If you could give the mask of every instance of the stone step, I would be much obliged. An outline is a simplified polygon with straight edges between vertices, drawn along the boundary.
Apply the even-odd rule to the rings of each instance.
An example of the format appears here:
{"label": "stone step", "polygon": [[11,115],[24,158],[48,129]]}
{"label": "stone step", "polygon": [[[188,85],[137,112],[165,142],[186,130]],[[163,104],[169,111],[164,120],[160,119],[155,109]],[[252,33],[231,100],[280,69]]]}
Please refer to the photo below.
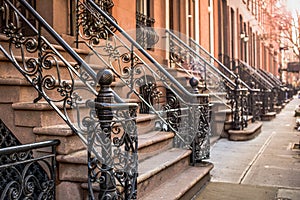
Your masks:
{"label": "stone step", "polygon": [[58,177],[59,181],[82,182],[80,183],[87,182],[88,173],[87,158],[87,153],[86,149],[78,151],[65,155],[57,155],[58,169],[59,170]]}
{"label": "stone step", "polygon": [[139,191],[138,196],[138,200],[142,196],[146,195],[167,181],[174,177],[171,175],[179,174],[189,166],[189,156],[192,151],[188,150],[172,148],[159,154],[149,158],[139,163],[138,190]]}
{"label": "stone step", "polygon": [[63,155],[69,154],[86,148],[82,141],[81,141],[77,135],[75,135],[69,126],[65,124],[60,124],[62,125],[56,125],[44,127],[37,127],[33,128],[33,132],[36,136],[36,140],[39,141],[43,141],[50,138],[55,139],[59,139],[61,142],[59,146],[57,148],[57,153]]}
{"label": "stone step", "polygon": [[183,199],[188,200],[192,199],[195,194],[204,187],[206,183],[210,180],[210,171],[213,167],[213,165],[209,163],[201,166],[189,166],[185,168],[185,170],[178,174],[174,174],[174,176],[171,176],[171,179],[159,186],[154,189],[140,198],[140,200],[160,200],[158,199],[167,200],[172,200]]}
{"label": "stone step", "polygon": [[[40,127],[34,127],[33,132],[36,136],[36,141],[43,141],[49,139],[60,139],[61,143],[57,148],[58,153],[63,155],[71,153],[85,148],[85,146],[77,136],[73,132],[69,126],[65,124],[56,124],[56,125]],[[140,134],[138,131],[139,137],[138,136],[139,156],[139,160],[144,159],[158,153],[163,150],[171,148],[172,144],[172,140],[175,134],[171,132],[153,131],[149,132]],[[137,121],[141,121],[148,118],[144,116],[144,119],[142,119],[143,117],[137,119]]]}
{"label": "stone step", "polygon": [[[165,133],[150,133],[146,138],[144,134],[143,137],[139,138],[138,142],[139,146],[138,156],[141,163],[146,163],[143,165],[139,165],[139,169],[144,170],[144,175],[148,169],[145,169],[149,163],[154,162],[153,159],[156,160],[156,158],[162,160],[161,156],[158,155],[163,151],[170,152],[163,155],[168,157],[165,158],[175,159],[174,160],[179,163],[179,159],[184,158],[190,154],[185,151],[172,149],[170,144],[174,135],[166,131]],[[87,152],[84,146],[83,149],[75,152],[70,153],[66,155],[58,155],[57,160],[59,163],[59,170],[61,175],[59,175],[59,180],[64,181],[73,181],[86,182],[87,172],[87,156]],[[59,132],[59,129],[61,129],[64,135],[70,135],[71,133],[66,127],[60,126],[62,127],[57,127],[56,131]],[[163,167],[157,168],[156,171],[161,170]],[[76,171],[76,169],[85,169],[83,170]],[[186,155],[177,155],[178,153],[184,154]],[[169,165],[172,163],[167,163],[164,165]],[[148,174],[143,176],[152,176]],[[39,129],[35,129],[36,133]],[[154,164],[150,166],[155,167]],[[176,159],[176,154],[178,158]],[[60,143],[63,144],[63,142]]]}
{"label": "stone step", "polygon": [[[41,101],[36,103],[28,102],[22,102],[12,103],[12,107],[14,110],[15,119],[15,123],[17,126],[34,127],[41,127],[55,125],[60,124],[64,124],[64,121],[57,113],[46,101]],[[155,129],[155,123],[157,120],[157,116],[154,114],[138,114],[137,120],[138,126],[138,134],[142,134],[146,133]],[[66,111],[68,116],[70,120],[74,123],[77,116],[76,110],[69,107],[67,107]],[[83,105],[83,106],[79,108],[82,116],[88,116],[89,110],[91,110]],[[63,111],[63,107],[62,103],[55,103],[56,106]],[[130,102],[135,100],[127,100]],[[33,120],[26,120],[30,118]]]}
{"label": "stone step", "polygon": [[[37,103],[27,102],[14,103],[13,102],[12,107],[14,111],[15,124],[16,126],[31,127],[44,127],[53,125],[64,124],[65,122],[47,102],[42,102],[42,101]],[[73,115],[69,109],[67,112],[71,120],[72,120]],[[62,109],[62,104],[57,104],[58,108]]]}
{"label": "stone step", "polygon": [[158,118],[155,114],[138,114],[137,121],[137,131],[139,135],[145,134],[150,132],[154,130],[155,130],[155,125]]}
{"label": "stone step", "polygon": [[138,155],[139,161],[142,161],[150,157],[158,154],[168,149],[172,148],[173,144],[173,141],[174,133],[172,132],[153,131],[148,133],[147,134],[139,135],[138,140]]}
{"label": "stone step", "polygon": [[[225,121],[224,124],[224,129],[222,133],[221,137],[225,138],[229,138],[229,136],[228,131],[233,130],[233,121],[231,120],[227,120],[229,121]],[[253,116],[244,116],[245,118],[247,117],[247,124],[248,126],[252,124],[253,122]]]}
{"label": "stone step", "polygon": [[38,97],[38,93],[32,86],[29,82],[23,79],[17,78],[0,78],[0,90],[5,92],[6,95],[0,95],[0,103],[5,103],[24,102],[22,101],[29,102],[33,102],[34,99]]}
{"label": "stone step", "polygon": [[255,121],[247,126],[247,127],[242,130],[228,130],[229,140],[238,141],[243,141],[250,140],[254,138],[261,132],[261,128],[263,123],[258,121]]}

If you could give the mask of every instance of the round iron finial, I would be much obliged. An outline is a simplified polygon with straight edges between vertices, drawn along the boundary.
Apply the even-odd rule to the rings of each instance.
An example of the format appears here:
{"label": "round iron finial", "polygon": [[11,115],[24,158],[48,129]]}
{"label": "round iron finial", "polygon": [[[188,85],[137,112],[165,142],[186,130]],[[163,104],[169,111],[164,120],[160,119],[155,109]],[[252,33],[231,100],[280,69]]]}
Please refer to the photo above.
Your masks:
{"label": "round iron finial", "polygon": [[99,72],[98,72],[97,76],[99,85],[110,85],[113,81],[113,72],[112,74],[111,70],[105,69],[103,70]]}
{"label": "round iron finial", "polygon": [[192,88],[194,88],[198,86],[199,82],[199,81],[196,77],[192,77],[189,81],[190,84]]}

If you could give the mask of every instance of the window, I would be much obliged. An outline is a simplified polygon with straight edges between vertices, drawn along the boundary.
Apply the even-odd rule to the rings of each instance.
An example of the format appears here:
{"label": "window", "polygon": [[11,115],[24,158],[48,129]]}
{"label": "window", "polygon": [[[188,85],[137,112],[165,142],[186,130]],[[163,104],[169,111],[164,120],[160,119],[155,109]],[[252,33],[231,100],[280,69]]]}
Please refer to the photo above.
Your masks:
{"label": "window", "polygon": [[158,36],[153,27],[154,27],[155,19],[151,17],[152,15],[151,10],[152,12],[152,7],[153,5],[151,0],[136,0],[136,29],[137,27],[136,34],[136,39],[139,44],[144,48],[149,50],[153,49],[153,47],[158,41]]}

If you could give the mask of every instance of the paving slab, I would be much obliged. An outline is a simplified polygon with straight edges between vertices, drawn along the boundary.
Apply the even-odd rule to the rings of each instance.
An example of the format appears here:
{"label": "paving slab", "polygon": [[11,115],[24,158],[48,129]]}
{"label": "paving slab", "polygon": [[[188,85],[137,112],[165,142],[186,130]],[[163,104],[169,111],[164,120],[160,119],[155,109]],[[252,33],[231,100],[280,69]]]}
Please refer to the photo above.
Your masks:
{"label": "paving slab", "polygon": [[228,183],[214,182],[210,182],[206,187],[204,191],[196,198],[193,200],[275,200],[277,195],[277,188],[267,187],[261,186],[245,185]]}
{"label": "paving slab", "polygon": [[285,189],[279,189],[277,193],[277,199],[295,200],[299,200],[300,198],[300,192],[299,190]]}

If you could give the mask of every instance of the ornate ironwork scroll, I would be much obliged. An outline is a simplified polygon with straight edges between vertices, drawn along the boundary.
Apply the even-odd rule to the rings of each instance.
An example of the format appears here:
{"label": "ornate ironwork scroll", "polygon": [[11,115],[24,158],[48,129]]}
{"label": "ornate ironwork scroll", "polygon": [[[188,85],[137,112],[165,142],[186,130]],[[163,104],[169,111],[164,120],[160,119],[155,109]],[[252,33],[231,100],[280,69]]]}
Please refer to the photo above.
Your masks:
{"label": "ornate ironwork scroll", "polygon": [[[194,164],[203,160],[209,158],[210,152],[210,145],[209,141],[210,131],[209,114],[208,97],[195,98],[193,101],[196,104],[190,105],[186,105],[181,103],[177,97],[178,94],[175,94],[167,89],[167,103],[164,108],[167,114],[167,118],[168,126],[178,131],[178,133],[175,137],[174,142],[174,146],[180,148],[186,148],[186,143],[182,142],[183,141],[188,142],[191,146],[192,152],[191,159],[191,163]],[[191,86],[193,89],[193,93],[197,94],[199,89],[197,89],[199,82],[197,78],[191,78],[190,81]]]}
{"label": "ornate ironwork scroll", "polygon": [[242,61],[240,61],[238,66],[238,70],[241,77],[241,79],[245,80],[247,83],[252,85],[256,88],[261,89],[260,100],[262,104],[261,114],[265,114],[268,112],[274,111],[274,105],[276,101],[276,98],[272,97],[272,91],[274,86],[260,74],[259,74],[257,70]]}
{"label": "ornate ironwork scroll", "polygon": [[[187,137],[182,137],[181,130],[189,128],[188,122],[187,118],[180,120],[180,124],[179,124],[171,119],[175,119],[176,113],[172,111],[173,105],[171,107],[170,105],[177,102],[180,106],[175,109],[180,113],[187,112],[186,110],[191,109],[192,106],[199,105],[199,102],[191,102],[197,95],[193,96],[184,89],[178,83],[170,74],[166,74],[164,69],[154,60],[150,56],[148,53],[123,30],[110,19],[110,23],[114,24],[115,28],[119,31],[119,35],[108,29],[105,29],[112,35],[108,39],[102,40],[96,44],[89,41],[83,38],[82,44],[88,45],[95,59],[103,66],[112,70],[115,76],[125,84],[120,95],[125,94],[125,98],[139,98],[143,108],[148,107],[147,109],[142,109],[157,115],[161,125],[170,131],[174,131],[176,136],[185,148],[190,148],[192,140],[197,132],[189,131]],[[80,1],[82,5],[78,9],[88,9],[95,18],[100,14],[105,17],[105,12],[100,9],[97,5],[89,1],[90,5],[86,5],[84,1]],[[162,90],[169,91],[177,96],[175,98],[171,97],[168,99],[166,104],[159,105],[161,95],[167,93]],[[87,8],[91,5],[94,10]],[[93,11],[97,11],[97,14],[93,15]],[[178,130],[175,126],[181,127]],[[162,111],[160,109],[162,108],[166,108]],[[193,129],[197,130],[194,126]]]}
{"label": "ornate ironwork scroll", "polygon": [[[21,145],[20,143],[10,130],[6,126],[0,119],[0,127],[1,135],[0,143],[1,147],[0,152],[0,174],[1,178],[0,185],[0,200],[11,199],[55,199],[55,182],[56,174],[55,170],[56,166],[55,157],[56,156],[55,147],[60,142],[56,141],[43,142],[26,145]],[[36,150],[44,147],[52,147],[52,153],[37,154]]]}
{"label": "ornate ironwork scroll", "polygon": [[[85,6],[89,4],[87,2],[83,0],[84,1],[77,1],[76,18],[76,25],[77,45],[79,41],[78,35],[82,38],[89,41],[90,44],[95,44],[95,45],[99,43],[101,39],[107,39],[111,36],[111,32],[115,32],[116,30],[103,16],[99,15],[95,12],[93,10],[90,6]],[[98,0],[94,1],[97,5],[109,15],[109,17],[116,21],[111,14],[111,10],[114,5],[112,0]],[[95,18],[94,15],[98,15]]]}

